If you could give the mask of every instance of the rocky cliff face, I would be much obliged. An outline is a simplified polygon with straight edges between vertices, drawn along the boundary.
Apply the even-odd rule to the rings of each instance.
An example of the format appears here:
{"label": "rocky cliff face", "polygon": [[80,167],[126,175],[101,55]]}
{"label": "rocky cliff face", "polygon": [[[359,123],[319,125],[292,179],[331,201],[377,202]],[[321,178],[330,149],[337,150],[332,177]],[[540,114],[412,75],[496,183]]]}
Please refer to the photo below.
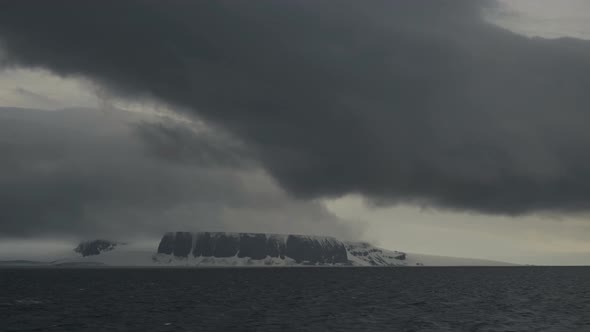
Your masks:
{"label": "rocky cliff face", "polygon": [[248,258],[255,260],[260,260],[268,258],[290,259],[299,264],[345,264],[349,263],[346,246],[343,242],[330,237],[252,233],[230,233],[208,232],[191,233],[187,232],[178,232],[174,233],[168,233],[163,236],[158,247],[158,254],[171,255],[175,257],[204,257],[227,258],[231,257]]}

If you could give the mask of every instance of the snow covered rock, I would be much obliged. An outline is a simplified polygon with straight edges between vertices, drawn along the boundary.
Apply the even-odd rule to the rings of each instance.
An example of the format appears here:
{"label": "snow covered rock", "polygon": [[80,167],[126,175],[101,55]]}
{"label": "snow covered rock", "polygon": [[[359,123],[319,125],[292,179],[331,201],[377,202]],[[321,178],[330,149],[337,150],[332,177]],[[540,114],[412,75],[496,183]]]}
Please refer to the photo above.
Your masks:
{"label": "snow covered rock", "polygon": [[95,255],[99,255],[101,252],[114,250],[118,243],[106,240],[102,240],[98,240],[88,241],[81,242],[74,250],[77,254],[78,253],[84,257],[89,256]]}
{"label": "snow covered rock", "polygon": [[348,253],[348,257],[354,265],[367,266],[403,266],[407,265],[406,259],[407,257],[406,253],[397,251],[392,251],[379,248],[365,242],[345,242],[346,248]]}

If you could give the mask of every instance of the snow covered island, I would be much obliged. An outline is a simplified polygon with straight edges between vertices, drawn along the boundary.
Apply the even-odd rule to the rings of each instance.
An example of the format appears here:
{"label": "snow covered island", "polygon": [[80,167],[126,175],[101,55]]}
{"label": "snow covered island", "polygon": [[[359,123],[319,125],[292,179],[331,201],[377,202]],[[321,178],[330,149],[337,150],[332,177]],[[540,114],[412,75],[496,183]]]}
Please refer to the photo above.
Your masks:
{"label": "snow covered island", "polygon": [[406,257],[404,253],[376,248],[367,243],[358,243],[341,241],[331,237],[298,235],[251,233],[221,233],[202,232],[198,233],[179,232],[165,234],[158,247],[158,252],[154,257],[155,262],[166,264],[197,266],[366,266],[400,266],[407,265],[405,261]]}
{"label": "snow covered island", "polygon": [[354,242],[338,240],[332,237],[284,234],[245,233],[209,232],[177,232],[165,234],[158,244],[151,242],[147,243],[117,242],[105,240],[84,241],[75,248],[49,262],[42,262],[25,260],[0,261],[0,266],[67,266],[172,267],[271,267],[275,266],[296,267],[310,266],[325,267],[392,267],[415,266],[506,266],[512,264],[486,260],[416,254],[383,249],[365,242]]}

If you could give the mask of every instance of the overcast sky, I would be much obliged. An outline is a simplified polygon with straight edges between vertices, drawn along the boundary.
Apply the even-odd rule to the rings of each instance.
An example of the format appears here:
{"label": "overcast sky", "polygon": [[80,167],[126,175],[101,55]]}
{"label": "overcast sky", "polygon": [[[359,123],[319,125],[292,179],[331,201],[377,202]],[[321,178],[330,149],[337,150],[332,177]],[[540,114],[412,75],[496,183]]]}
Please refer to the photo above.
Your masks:
{"label": "overcast sky", "polygon": [[156,238],[167,230],[221,230],[325,234],[347,239],[371,241],[388,249],[539,264],[590,264],[590,168],[588,119],[590,75],[590,2],[579,0],[430,1],[371,2],[289,1],[169,3],[165,8],[157,2],[97,3],[82,6],[60,0],[33,8],[17,1],[0,4],[0,235],[5,243],[43,241],[105,237],[117,239]]}

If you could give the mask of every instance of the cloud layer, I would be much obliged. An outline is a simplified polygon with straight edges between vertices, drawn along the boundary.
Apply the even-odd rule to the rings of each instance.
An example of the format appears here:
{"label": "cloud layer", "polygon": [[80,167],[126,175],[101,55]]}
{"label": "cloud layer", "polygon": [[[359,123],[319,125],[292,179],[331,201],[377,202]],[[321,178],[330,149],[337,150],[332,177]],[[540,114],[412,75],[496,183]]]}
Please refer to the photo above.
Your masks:
{"label": "cloud layer", "polygon": [[[249,151],[286,191],[303,198],[338,196],[352,191],[384,204],[406,202],[489,213],[516,214],[540,211],[588,211],[590,191],[590,125],[587,120],[590,107],[590,43],[572,39],[529,39],[494,26],[482,19],[481,10],[494,7],[491,1],[374,1],[369,3],[354,1],[263,1],[249,2],[219,1],[180,2],[103,2],[51,1],[30,8],[20,0],[0,4],[0,41],[6,66],[43,67],[62,75],[80,75],[97,81],[118,94],[131,98],[151,97],[179,107],[240,138]],[[160,142],[148,131],[145,136],[157,147]],[[234,163],[243,157],[239,153],[232,156]],[[81,190],[88,195],[101,195],[95,192]],[[146,190],[140,183],[133,190]],[[168,181],[185,181],[175,177]]]}
{"label": "cloud layer", "polygon": [[[239,144],[213,131],[195,131],[189,124],[120,111],[74,110],[52,111],[0,108],[0,228],[0,237],[4,236],[63,235],[85,238],[104,237],[123,240],[130,236],[158,237],[166,231],[185,230],[216,230],[331,234],[344,237],[354,237],[359,229],[347,226],[318,203],[292,199],[282,190],[254,163],[241,158],[239,164],[234,161],[234,153],[239,150]],[[167,144],[167,133],[182,134],[190,145]]]}

